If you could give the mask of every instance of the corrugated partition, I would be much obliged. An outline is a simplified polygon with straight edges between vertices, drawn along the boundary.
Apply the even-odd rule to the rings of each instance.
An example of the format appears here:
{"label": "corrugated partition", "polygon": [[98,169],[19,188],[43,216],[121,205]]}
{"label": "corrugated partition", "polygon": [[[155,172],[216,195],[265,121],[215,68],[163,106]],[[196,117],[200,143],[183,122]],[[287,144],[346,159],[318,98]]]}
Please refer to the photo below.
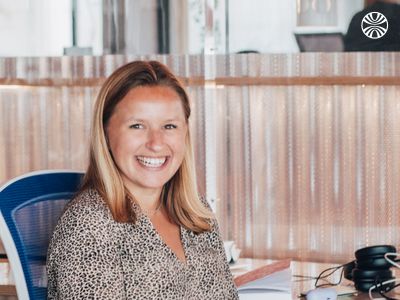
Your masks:
{"label": "corrugated partition", "polygon": [[354,257],[354,250],[364,246],[376,244],[400,244],[399,190],[400,176],[400,79],[400,55],[392,53],[326,54],[231,56],[217,58],[217,94],[215,104],[217,108],[217,138],[219,146],[217,151],[218,193],[221,217],[220,222],[225,234],[236,241],[244,251],[243,256],[280,258],[291,257],[302,260],[346,262]]}
{"label": "corrugated partition", "polygon": [[[198,78],[203,71],[203,61],[201,56],[184,57],[148,56],[144,57],[134,56],[110,56],[99,57],[70,57],[48,58],[0,58],[0,183],[27,172],[40,169],[73,169],[82,170],[86,169],[88,139],[90,131],[90,122],[94,101],[101,84],[108,75],[119,66],[127,62],[137,59],[156,59],[168,64],[186,82],[186,78]],[[194,139],[204,139],[203,125],[197,121],[202,119],[202,108],[194,110],[192,121]],[[200,151],[195,150],[200,161],[199,166],[199,183],[202,193],[205,191],[203,163],[204,159],[203,150],[200,145]],[[187,88],[196,107],[198,99],[203,99],[203,88],[200,84]]]}
{"label": "corrugated partition", "polygon": [[277,258],[290,257],[301,260],[343,262],[352,258],[354,250],[362,246],[385,243],[399,245],[400,213],[399,207],[400,181],[400,53],[310,53],[306,54],[262,54],[215,56],[123,56],[36,58],[0,58],[0,183],[28,171],[47,168],[86,169],[87,145],[93,101],[101,83],[117,66],[135,59],[156,59],[168,64],[187,86],[193,102],[192,130],[194,141],[200,191],[216,201],[217,215],[225,239],[233,239],[243,251],[243,256]]}

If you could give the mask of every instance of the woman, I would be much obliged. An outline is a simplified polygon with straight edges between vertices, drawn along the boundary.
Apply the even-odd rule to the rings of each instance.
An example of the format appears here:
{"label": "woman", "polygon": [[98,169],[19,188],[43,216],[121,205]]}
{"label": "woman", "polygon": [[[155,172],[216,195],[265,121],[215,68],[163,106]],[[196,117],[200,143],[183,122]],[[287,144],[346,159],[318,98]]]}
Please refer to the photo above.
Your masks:
{"label": "woman", "polygon": [[68,206],[55,230],[48,253],[48,299],[238,299],[237,292],[227,262],[222,242],[215,219],[205,201],[198,198],[188,122],[190,114],[189,99],[183,87],[172,73],[162,63],[138,61],[120,67],[105,82],[100,91],[95,106],[90,145],[90,160],[81,191]]}

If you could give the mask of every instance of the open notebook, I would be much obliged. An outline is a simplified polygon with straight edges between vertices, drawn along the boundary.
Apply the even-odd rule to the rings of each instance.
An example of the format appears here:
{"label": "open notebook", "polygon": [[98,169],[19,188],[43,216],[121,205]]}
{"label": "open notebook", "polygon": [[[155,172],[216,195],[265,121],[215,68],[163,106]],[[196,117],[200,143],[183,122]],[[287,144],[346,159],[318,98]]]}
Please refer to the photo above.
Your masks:
{"label": "open notebook", "polygon": [[236,286],[238,287],[239,297],[242,300],[274,299],[277,300],[292,300],[292,292],[291,279],[292,275],[290,267],[290,260],[281,260],[258,268],[237,276],[234,278]]}

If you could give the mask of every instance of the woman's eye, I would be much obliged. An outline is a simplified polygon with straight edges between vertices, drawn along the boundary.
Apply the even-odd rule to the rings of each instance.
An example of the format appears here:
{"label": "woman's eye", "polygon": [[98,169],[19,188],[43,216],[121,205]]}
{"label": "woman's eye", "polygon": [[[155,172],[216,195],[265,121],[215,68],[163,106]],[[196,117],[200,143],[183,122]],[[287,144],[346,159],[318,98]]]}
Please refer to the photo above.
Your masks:
{"label": "woman's eye", "polygon": [[143,125],[141,124],[133,124],[128,127],[134,129],[139,129],[143,128]]}
{"label": "woman's eye", "polygon": [[165,125],[165,128],[168,129],[175,129],[178,127],[176,125],[172,124],[169,124]]}

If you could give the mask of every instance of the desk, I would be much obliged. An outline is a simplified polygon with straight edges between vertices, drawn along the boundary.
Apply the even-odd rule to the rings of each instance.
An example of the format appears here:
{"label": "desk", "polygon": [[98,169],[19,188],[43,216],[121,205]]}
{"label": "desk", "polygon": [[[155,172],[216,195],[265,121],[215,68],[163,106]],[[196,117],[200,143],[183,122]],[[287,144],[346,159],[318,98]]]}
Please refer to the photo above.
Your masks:
{"label": "desk", "polygon": [[[336,266],[337,264],[320,263],[306,262],[292,261],[291,265],[292,275],[298,275],[316,277],[325,269]],[[231,273],[235,276],[273,262],[277,260],[256,259],[242,258],[235,264],[239,267],[237,268],[233,268]],[[295,277],[292,277],[292,299],[298,299],[301,292],[307,291],[313,289],[314,287],[315,280],[311,279],[303,279]],[[364,300],[369,299],[368,293],[357,292],[357,294],[340,296],[338,299],[342,300],[349,299],[353,299]],[[336,271],[331,278],[332,282],[337,282],[340,277],[340,271]],[[344,278],[343,277],[341,285],[346,286],[352,286],[352,282]],[[400,293],[398,292],[389,294],[393,297],[400,299]],[[398,273],[393,267],[396,277],[400,277],[400,269]],[[378,297],[380,295],[375,293],[374,297]],[[245,266],[242,268],[239,266]]]}
{"label": "desk", "polygon": [[[0,300],[17,300],[14,280],[7,259],[0,259]],[[334,264],[305,262],[292,261],[291,266],[293,276],[294,275],[298,275],[316,277],[322,270],[335,266]],[[237,268],[232,269],[233,276],[238,275],[270,263],[277,260],[256,259],[242,258],[236,263]],[[298,278],[293,278],[292,294],[294,299],[299,299],[298,296],[301,292],[314,288],[314,280],[308,279],[306,280]],[[342,296],[338,299],[354,299],[365,300],[369,298],[367,293],[359,293],[355,295]],[[333,281],[338,280],[340,276],[340,272],[336,272],[332,278]],[[342,281],[342,285],[351,285],[350,281],[343,279]],[[395,293],[392,297],[400,298],[400,293]],[[400,277],[400,272],[396,272],[396,277]]]}

